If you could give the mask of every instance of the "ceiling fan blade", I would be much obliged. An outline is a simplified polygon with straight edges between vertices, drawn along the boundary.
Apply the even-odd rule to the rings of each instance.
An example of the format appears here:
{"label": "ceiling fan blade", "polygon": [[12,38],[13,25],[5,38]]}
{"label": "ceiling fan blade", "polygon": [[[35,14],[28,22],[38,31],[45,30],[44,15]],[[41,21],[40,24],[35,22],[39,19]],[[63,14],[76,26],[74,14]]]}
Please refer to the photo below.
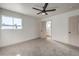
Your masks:
{"label": "ceiling fan blade", "polygon": [[45,3],[44,8],[43,6],[44,11],[47,7],[48,3]]}
{"label": "ceiling fan blade", "polygon": [[46,12],[56,11],[56,9],[52,9],[50,10],[46,10]]}
{"label": "ceiling fan blade", "polygon": [[38,15],[43,12],[39,12],[39,13],[36,14]]}
{"label": "ceiling fan blade", "polygon": [[45,11],[45,15],[49,15],[46,13]]}
{"label": "ceiling fan blade", "polygon": [[40,11],[43,11],[39,9],[33,7],[33,9]]}

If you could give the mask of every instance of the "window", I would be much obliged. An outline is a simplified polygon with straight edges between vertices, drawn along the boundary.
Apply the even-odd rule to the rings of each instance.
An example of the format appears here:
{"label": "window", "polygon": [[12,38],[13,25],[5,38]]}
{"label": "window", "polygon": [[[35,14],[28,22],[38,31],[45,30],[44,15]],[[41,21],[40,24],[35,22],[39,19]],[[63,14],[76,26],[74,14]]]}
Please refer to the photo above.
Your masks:
{"label": "window", "polygon": [[6,16],[2,16],[1,29],[22,29],[22,19],[13,17]]}

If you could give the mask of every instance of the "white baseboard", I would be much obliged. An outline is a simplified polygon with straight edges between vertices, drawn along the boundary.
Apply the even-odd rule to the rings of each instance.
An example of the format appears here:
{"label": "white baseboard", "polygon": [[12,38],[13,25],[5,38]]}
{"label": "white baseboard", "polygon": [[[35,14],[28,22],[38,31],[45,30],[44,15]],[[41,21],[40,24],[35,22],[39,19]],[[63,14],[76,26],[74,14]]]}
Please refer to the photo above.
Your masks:
{"label": "white baseboard", "polygon": [[29,39],[17,42],[10,44],[0,46],[0,48],[7,47],[18,44],[31,40],[36,39],[40,39],[40,37],[36,37],[36,38]]}

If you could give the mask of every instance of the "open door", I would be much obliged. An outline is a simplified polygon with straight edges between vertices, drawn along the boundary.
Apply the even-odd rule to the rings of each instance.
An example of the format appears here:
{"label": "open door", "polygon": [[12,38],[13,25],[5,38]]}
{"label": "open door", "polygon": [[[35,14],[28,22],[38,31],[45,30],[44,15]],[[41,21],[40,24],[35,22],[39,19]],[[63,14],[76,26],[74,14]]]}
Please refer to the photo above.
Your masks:
{"label": "open door", "polygon": [[79,16],[73,16],[69,18],[69,42],[72,44],[79,44]]}
{"label": "open door", "polygon": [[52,23],[51,21],[42,21],[41,24],[41,38],[48,39],[52,39],[52,25],[51,27]]}
{"label": "open door", "polygon": [[49,21],[47,21],[46,24],[46,36],[47,34],[46,39],[52,39],[52,24],[51,20]]}
{"label": "open door", "polygon": [[42,39],[46,39],[46,21],[41,21],[41,37]]}

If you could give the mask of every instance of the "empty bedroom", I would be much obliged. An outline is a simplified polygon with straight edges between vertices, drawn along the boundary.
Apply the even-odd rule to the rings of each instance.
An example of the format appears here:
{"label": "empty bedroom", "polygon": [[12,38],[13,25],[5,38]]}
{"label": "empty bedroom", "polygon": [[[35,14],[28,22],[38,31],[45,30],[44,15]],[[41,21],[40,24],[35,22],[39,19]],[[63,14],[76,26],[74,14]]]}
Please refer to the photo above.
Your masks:
{"label": "empty bedroom", "polygon": [[0,3],[0,56],[79,56],[79,3]]}

